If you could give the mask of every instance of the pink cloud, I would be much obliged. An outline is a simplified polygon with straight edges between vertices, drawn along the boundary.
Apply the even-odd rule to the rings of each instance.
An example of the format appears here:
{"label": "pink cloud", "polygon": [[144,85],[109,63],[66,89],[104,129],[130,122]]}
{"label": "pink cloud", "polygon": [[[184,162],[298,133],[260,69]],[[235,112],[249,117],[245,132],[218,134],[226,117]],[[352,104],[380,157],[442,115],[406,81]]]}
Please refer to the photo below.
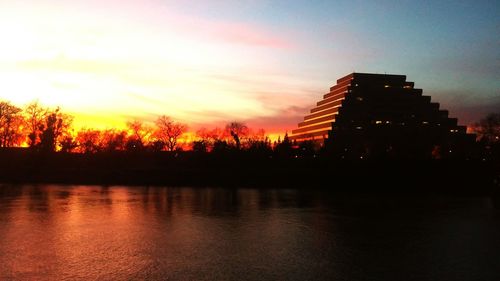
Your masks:
{"label": "pink cloud", "polygon": [[167,18],[164,14],[161,20],[167,22],[169,26],[174,28],[174,30],[188,36],[192,35],[206,39],[217,41],[225,43],[256,46],[274,48],[284,49],[293,47],[292,42],[284,37],[274,33],[270,30],[260,25],[217,19],[209,19],[201,18],[175,13],[169,12]]}
{"label": "pink cloud", "polygon": [[250,45],[277,48],[291,48],[291,43],[267,31],[260,29],[256,26],[252,26],[238,23],[222,22],[213,22],[209,29],[209,34],[222,41],[230,43]]}
{"label": "pink cloud", "polygon": [[83,18],[101,21],[108,24],[120,24],[116,26],[123,28],[133,28],[138,26],[161,33],[170,30],[181,36],[194,37],[227,43],[275,48],[290,48],[292,45],[290,41],[262,25],[220,18],[214,19],[192,11],[185,12],[177,6],[187,4],[169,3],[165,1],[99,0],[77,1],[69,1],[54,8],[48,0],[40,0],[42,3],[37,3],[37,7],[50,7],[61,13],[69,13],[76,12],[81,13]]}

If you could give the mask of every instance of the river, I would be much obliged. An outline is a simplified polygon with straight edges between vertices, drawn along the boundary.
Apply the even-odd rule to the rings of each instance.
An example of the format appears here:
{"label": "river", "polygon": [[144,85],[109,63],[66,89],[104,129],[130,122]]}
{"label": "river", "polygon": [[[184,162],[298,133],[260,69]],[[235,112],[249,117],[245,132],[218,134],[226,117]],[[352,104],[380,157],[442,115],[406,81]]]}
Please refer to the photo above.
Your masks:
{"label": "river", "polygon": [[28,185],[5,185],[0,185],[0,280],[500,280],[500,211],[495,206],[496,201],[488,197],[404,196],[387,196],[332,194],[325,191],[300,189],[249,189],[100,186]]}

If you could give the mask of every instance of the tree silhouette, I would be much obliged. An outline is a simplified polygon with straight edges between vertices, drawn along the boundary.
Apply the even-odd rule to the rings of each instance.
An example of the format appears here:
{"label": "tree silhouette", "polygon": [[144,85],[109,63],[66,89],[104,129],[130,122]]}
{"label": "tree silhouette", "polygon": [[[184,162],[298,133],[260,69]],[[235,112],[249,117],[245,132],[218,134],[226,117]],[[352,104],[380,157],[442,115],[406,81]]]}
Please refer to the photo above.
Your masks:
{"label": "tree silhouette", "polygon": [[187,129],[187,125],[171,120],[169,116],[162,115],[155,121],[156,127],[155,136],[165,144],[167,150],[172,151],[176,149],[178,140],[181,135],[185,133]]}
{"label": "tree silhouette", "polygon": [[132,136],[126,141],[127,150],[133,150],[142,149],[145,145],[148,139],[152,133],[152,129],[143,122],[139,120],[135,120],[127,122],[127,126]]}
{"label": "tree silhouette", "polygon": [[65,134],[67,135],[63,136],[60,142],[61,149],[60,151],[62,152],[69,153],[74,151],[78,146],[78,144],[71,134]]}
{"label": "tree silhouette", "polygon": [[195,152],[201,153],[205,153],[208,152],[208,145],[206,141],[202,140],[196,140],[198,141],[193,141],[192,146],[192,150]]}
{"label": "tree silhouette", "polygon": [[60,107],[55,109],[56,110],[50,111],[45,115],[45,121],[40,126],[41,135],[40,136],[40,150],[48,152],[56,151],[58,145],[61,139],[64,135],[69,129],[71,125],[73,118],[72,116],[65,114],[60,111]]}
{"label": "tree silhouette", "polygon": [[15,106],[10,104],[10,102],[0,101],[0,147],[9,147],[20,143],[22,139],[22,133],[21,131],[23,120],[21,113],[21,109]]}
{"label": "tree silhouette", "polygon": [[47,109],[44,108],[39,105],[38,101],[34,101],[27,106],[25,110],[26,117],[25,119],[28,129],[28,144],[30,147],[34,147],[38,145],[40,141],[41,128],[42,128],[45,117],[47,113]]}
{"label": "tree silhouette", "polygon": [[293,150],[292,143],[289,138],[287,131],[284,136],[283,141],[278,141],[277,145],[275,147],[275,153],[280,157],[285,158],[289,158],[293,156]]}
{"label": "tree silhouette", "polygon": [[474,131],[478,134],[478,138],[483,142],[488,143],[500,143],[500,113],[492,113],[489,114],[478,122],[474,124]]}
{"label": "tree silhouette", "polygon": [[226,125],[226,131],[233,139],[235,143],[238,150],[241,148],[241,138],[246,136],[249,132],[249,130],[247,126],[243,123],[237,122],[232,122]]}
{"label": "tree silhouette", "polygon": [[199,128],[201,129],[197,130],[196,135],[198,139],[197,143],[198,142],[202,143],[206,150],[209,151],[213,150],[215,143],[222,140],[224,137],[224,130],[223,130],[218,127],[217,127],[213,129]]}
{"label": "tree silhouette", "polygon": [[100,151],[103,150],[103,146],[101,142],[101,131],[93,129],[82,129],[77,133],[76,140],[78,144],[79,151],[85,153],[95,153]]}
{"label": "tree silhouette", "polygon": [[112,129],[108,129],[101,132],[101,141],[103,150],[108,152],[121,150],[125,150],[125,146],[127,139],[127,134],[125,131],[121,130],[122,131]]}

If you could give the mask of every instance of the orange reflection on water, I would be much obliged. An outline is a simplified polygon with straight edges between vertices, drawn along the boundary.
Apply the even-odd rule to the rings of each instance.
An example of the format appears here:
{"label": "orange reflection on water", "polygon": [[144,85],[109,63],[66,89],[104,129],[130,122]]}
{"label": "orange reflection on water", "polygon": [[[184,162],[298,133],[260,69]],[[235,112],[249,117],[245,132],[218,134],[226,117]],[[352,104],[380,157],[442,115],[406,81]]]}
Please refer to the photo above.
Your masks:
{"label": "orange reflection on water", "polygon": [[[209,188],[204,189],[180,188],[73,186],[13,186],[0,189],[0,272],[0,279],[78,280],[181,279],[195,280],[208,279],[216,280],[237,278],[234,269],[249,270],[248,276],[258,278],[261,270],[273,271],[275,267],[289,268],[285,264],[301,245],[310,229],[303,227],[302,218],[295,212],[285,211],[290,207],[296,207],[296,192],[278,191],[260,191],[249,189],[236,190]],[[244,264],[258,264],[258,271],[248,268],[239,268]]]}

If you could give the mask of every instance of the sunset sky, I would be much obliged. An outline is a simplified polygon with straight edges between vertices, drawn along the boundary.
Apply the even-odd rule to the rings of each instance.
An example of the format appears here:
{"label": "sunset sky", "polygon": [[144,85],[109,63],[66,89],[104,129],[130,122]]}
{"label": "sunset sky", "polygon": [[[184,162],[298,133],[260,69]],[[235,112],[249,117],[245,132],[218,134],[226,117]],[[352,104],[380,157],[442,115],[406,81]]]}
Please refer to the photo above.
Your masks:
{"label": "sunset sky", "polygon": [[352,72],[366,72],[404,74],[428,95],[438,102],[463,124],[469,124],[487,113],[500,110],[500,6],[497,1],[313,1],[235,1],[99,0],[50,1],[46,0],[0,0],[0,99],[22,106],[36,99],[45,106],[60,106],[66,112],[74,115],[76,126],[104,128],[122,126],[128,120],[136,118],[151,120],[164,114],[187,123],[193,131],[202,126],[211,127],[235,120],[272,133],[290,131],[338,78]]}

